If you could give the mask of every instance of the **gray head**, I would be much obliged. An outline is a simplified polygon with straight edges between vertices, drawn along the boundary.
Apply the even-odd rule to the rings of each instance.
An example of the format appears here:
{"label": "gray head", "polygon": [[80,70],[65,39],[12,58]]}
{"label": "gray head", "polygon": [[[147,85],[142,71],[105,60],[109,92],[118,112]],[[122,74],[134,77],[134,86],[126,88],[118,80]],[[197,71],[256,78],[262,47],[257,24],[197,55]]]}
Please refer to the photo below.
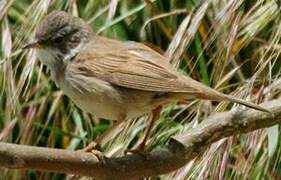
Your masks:
{"label": "gray head", "polygon": [[88,42],[92,33],[91,28],[81,19],[70,15],[62,11],[54,11],[47,15],[40,23],[37,28],[35,37],[34,41],[25,46],[25,48],[36,48],[39,56],[41,60],[44,64],[51,65],[59,61],[66,61],[72,58],[76,55],[80,48],[82,48],[84,44]]}

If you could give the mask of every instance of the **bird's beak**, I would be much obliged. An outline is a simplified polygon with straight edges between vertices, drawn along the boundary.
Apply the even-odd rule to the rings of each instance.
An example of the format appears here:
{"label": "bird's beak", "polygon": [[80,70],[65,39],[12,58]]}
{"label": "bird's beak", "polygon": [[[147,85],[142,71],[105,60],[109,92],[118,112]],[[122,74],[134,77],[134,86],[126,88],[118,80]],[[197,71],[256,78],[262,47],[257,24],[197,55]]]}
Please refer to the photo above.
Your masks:
{"label": "bird's beak", "polygon": [[25,49],[36,48],[40,48],[41,46],[39,40],[35,39],[29,43],[25,44],[22,48]]}

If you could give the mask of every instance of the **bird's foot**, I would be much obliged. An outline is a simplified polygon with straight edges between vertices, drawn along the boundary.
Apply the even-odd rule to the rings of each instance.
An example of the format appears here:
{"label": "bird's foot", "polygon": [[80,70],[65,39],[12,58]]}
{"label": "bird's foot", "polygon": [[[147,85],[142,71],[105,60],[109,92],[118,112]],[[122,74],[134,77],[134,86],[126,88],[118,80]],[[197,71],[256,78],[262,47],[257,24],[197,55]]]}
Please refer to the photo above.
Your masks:
{"label": "bird's foot", "polygon": [[90,153],[94,155],[99,161],[100,162],[103,164],[107,163],[106,162],[107,157],[103,154],[104,153],[100,151],[95,149],[92,149]]}
{"label": "bird's foot", "polygon": [[94,141],[91,142],[91,143],[84,148],[77,151],[80,152],[84,152],[93,154],[99,161],[100,162],[104,163],[107,157],[105,156],[104,156],[103,152],[100,151],[99,144]]}
{"label": "bird's foot", "polygon": [[100,148],[98,143],[96,141],[92,141],[92,142],[82,149],[80,151],[86,152],[90,152],[95,149],[98,150]]}

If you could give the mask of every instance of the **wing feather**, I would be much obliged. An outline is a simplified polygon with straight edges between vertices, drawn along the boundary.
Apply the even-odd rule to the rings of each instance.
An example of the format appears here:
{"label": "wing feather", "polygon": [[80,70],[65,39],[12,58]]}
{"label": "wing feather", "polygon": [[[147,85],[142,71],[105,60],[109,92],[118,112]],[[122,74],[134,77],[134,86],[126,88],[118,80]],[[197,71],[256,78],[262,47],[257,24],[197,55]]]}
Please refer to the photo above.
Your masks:
{"label": "wing feather", "polygon": [[86,46],[76,57],[76,58],[67,65],[68,71],[69,72],[68,77],[75,87],[80,88],[81,81],[83,82],[83,88],[88,87],[85,89],[98,91],[100,89],[110,88],[112,92],[112,85],[145,91],[162,92],[172,92],[185,93],[198,98],[214,100],[227,100],[242,104],[249,107],[263,111],[269,112],[268,110],[255,104],[238,99],[234,97],[225,95],[198,82],[186,76],[180,74],[170,66],[165,58],[156,52],[141,44],[132,42],[126,43],[99,37],[97,37]]}
{"label": "wing feather", "polygon": [[[174,92],[195,93],[199,91],[191,86],[189,87],[183,79],[181,75],[168,64],[165,62],[169,62],[164,57],[144,45],[137,43],[122,43],[110,40],[112,41],[109,43],[103,42],[92,44],[88,47],[84,49],[85,52],[78,56],[71,66],[77,70],[74,71],[85,76],[92,76],[103,80],[115,85],[138,90],[161,92]],[[92,56],[94,52],[95,56]]]}

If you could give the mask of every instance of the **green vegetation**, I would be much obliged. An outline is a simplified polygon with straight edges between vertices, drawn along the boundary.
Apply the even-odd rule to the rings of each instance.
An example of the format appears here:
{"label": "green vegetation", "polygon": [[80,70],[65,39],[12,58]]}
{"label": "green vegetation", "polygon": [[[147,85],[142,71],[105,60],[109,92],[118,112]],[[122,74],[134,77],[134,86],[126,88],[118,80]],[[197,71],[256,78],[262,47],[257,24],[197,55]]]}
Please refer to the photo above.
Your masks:
{"label": "green vegetation", "polygon": [[[46,13],[56,9],[63,10],[86,20],[99,35],[122,40],[132,40],[145,43],[156,50],[166,55],[181,72],[190,76],[227,94],[231,94],[257,103],[278,97],[280,93],[280,80],[281,68],[280,55],[281,51],[280,44],[281,35],[280,10],[275,0],[242,0],[238,1],[212,0],[207,1],[191,0],[174,1],[170,0],[155,0],[151,3],[139,0],[90,0],[86,1],[64,0],[59,1],[43,0],[1,0],[0,5],[0,37],[1,41],[0,50],[0,141],[38,146],[62,148],[74,150],[82,148],[97,136],[111,126],[113,122],[99,119],[78,109],[49,79],[48,70],[37,60],[35,52],[23,50],[20,48],[33,37],[36,26]],[[270,128],[221,140],[210,147],[203,156],[191,162],[183,169],[160,177],[166,179],[281,179],[281,145],[279,139],[280,131],[278,125]],[[152,149],[165,144],[169,137],[185,129],[191,128],[215,111],[225,111],[238,106],[225,102],[221,103],[194,100],[172,104],[163,108],[160,119],[157,123],[148,142],[148,148]],[[113,138],[106,139],[101,145],[104,152],[109,156],[121,156],[126,149],[133,147],[143,136],[148,117],[142,118],[125,122]],[[64,175],[42,172],[0,169],[0,174],[7,179],[63,179]]]}

